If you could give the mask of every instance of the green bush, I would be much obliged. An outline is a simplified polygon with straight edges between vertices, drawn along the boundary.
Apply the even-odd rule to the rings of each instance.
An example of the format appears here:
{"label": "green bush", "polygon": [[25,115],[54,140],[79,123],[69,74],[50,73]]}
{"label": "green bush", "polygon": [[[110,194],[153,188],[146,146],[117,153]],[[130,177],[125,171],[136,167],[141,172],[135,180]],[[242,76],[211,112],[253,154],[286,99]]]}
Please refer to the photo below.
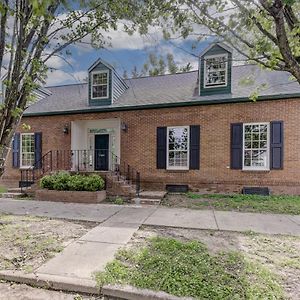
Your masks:
{"label": "green bush", "polygon": [[124,203],[124,202],[123,198],[120,197],[116,197],[114,201],[114,204],[121,205],[125,204]]}
{"label": "green bush", "polygon": [[104,180],[100,176],[96,175],[72,175],[66,172],[59,172],[52,175],[47,175],[42,178],[40,182],[41,189],[42,188],[53,190],[78,191],[98,191],[104,189]]}

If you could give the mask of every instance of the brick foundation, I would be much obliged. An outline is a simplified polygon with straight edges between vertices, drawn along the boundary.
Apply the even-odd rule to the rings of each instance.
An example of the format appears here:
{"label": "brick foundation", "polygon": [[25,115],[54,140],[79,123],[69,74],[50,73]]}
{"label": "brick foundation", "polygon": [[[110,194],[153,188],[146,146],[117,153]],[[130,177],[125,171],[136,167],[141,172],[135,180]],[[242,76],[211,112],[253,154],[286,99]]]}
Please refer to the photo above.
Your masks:
{"label": "brick foundation", "polygon": [[81,191],[59,191],[53,190],[41,189],[35,191],[35,199],[41,201],[65,202],[74,203],[99,203],[105,200],[106,198],[106,191],[91,192]]}

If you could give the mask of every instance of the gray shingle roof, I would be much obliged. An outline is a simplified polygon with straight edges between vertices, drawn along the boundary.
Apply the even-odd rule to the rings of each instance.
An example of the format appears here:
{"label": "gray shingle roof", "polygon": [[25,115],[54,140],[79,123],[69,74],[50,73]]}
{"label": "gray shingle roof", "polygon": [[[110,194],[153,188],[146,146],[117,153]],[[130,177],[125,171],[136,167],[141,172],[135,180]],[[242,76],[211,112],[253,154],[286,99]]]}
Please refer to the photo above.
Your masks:
{"label": "gray shingle roof", "polygon": [[[25,114],[32,114],[47,113],[84,110],[100,110],[100,109],[133,107],[154,104],[166,104],[188,102],[205,102],[219,100],[233,100],[237,98],[248,98],[257,87],[261,87],[259,92],[259,96],[268,96],[293,95],[300,95],[300,83],[290,80],[291,75],[287,72],[283,72],[264,70],[255,65],[245,65],[243,66],[234,66],[232,72],[232,93],[207,96],[198,96],[198,71],[194,71],[169,75],[165,75],[153,77],[147,77],[125,80],[129,87],[111,106],[92,107],[88,105],[88,85],[87,83],[50,87],[46,88],[51,92],[51,95],[39,101],[32,105],[26,110]],[[249,78],[251,82],[247,84],[242,84],[240,80]]]}

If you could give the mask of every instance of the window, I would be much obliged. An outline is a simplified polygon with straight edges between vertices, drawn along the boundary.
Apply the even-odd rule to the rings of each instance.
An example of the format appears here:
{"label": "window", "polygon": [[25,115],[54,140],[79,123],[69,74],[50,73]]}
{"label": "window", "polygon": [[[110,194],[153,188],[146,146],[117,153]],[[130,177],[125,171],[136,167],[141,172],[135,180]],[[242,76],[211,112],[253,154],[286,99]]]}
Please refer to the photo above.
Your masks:
{"label": "window", "polygon": [[108,98],[109,93],[108,89],[109,81],[109,71],[101,71],[97,72],[93,72],[91,75],[91,98],[94,99]]}
{"label": "window", "polygon": [[222,55],[205,56],[204,61],[204,87],[208,88],[213,87],[220,87],[227,86],[227,77],[228,55],[224,54]]}
{"label": "window", "polygon": [[35,151],[34,134],[32,133],[27,133],[25,134],[21,134],[21,143],[20,152],[21,152],[20,159],[21,159],[20,164],[21,167],[31,167],[34,165],[35,159]]}
{"label": "window", "polygon": [[168,127],[167,130],[167,169],[189,169],[189,127],[175,127]]}
{"label": "window", "polygon": [[243,169],[248,170],[269,170],[269,123],[251,123],[249,124],[244,124],[243,127]]}

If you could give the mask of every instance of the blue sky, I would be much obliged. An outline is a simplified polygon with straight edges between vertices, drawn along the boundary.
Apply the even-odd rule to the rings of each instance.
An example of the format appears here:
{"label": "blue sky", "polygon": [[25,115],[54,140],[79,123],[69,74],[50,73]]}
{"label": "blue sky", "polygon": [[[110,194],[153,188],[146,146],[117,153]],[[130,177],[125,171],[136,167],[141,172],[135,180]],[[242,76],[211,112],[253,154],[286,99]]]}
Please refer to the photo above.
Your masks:
{"label": "blue sky", "polygon": [[[172,53],[177,64],[181,66],[191,63],[193,69],[197,68],[198,61],[197,57],[203,48],[207,46],[209,42],[207,41],[195,43],[195,41],[189,40],[178,40],[170,42],[163,39],[161,34],[157,33],[142,37],[137,34],[129,37],[126,33],[117,31],[110,34],[111,37],[112,47],[105,49],[92,49],[89,45],[83,44],[77,45],[70,48],[72,54],[68,59],[68,63],[58,57],[54,57],[49,63],[49,66],[55,68],[55,71],[49,72],[46,86],[61,85],[82,82],[87,76],[87,69],[100,57],[115,67],[118,73],[122,76],[125,69],[129,76],[134,66],[140,69],[146,61],[150,52],[166,56],[167,53]],[[195,48],[192,46],[196,44]]]}

